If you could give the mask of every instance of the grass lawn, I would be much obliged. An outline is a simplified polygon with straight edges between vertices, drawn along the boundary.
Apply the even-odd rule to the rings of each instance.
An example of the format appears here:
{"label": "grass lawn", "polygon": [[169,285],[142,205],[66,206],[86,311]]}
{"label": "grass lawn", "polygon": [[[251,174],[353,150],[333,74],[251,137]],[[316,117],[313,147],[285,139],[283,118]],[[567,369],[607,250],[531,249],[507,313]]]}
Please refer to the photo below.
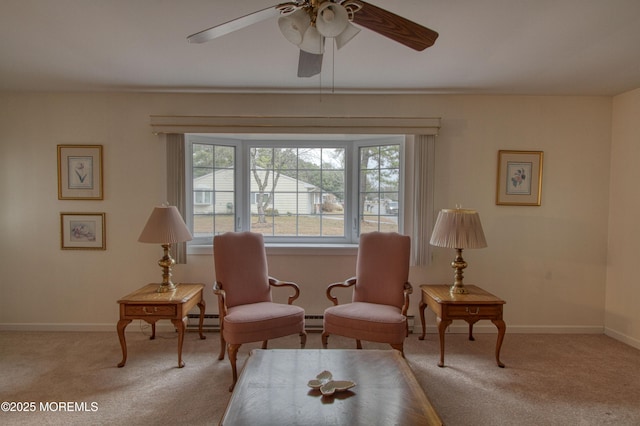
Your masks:
{"label": "grass lawn", "polygon": [[[252,215],[251,231],[270,236],[344,236],[344,218],[341,214],[337,215],[326,214],[324,215],[296,215],[266,216],[266,223],[258,223],[258,215]],[[196,215],[194,219],[194,231],[197,236],[203,236],[212,235],[234,230],[233,223],[234,215]],[[376,231],[393,232],[398,230],[396,217],[370,215],[361,221],[361,233]]]}

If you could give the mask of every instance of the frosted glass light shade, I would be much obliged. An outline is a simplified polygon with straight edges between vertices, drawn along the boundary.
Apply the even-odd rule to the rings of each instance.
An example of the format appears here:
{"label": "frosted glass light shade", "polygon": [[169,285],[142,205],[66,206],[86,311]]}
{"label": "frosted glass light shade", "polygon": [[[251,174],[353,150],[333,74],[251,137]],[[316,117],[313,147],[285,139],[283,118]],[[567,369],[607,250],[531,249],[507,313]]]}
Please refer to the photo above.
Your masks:
{"label": "frosted glass light shade", "polygon": [[338,35],[335,38],[336,45],[339,50],[345,45],[359,33],[360,29],[350,23],[348,23],[347,27]]}
{"label": "frosted glass light shade", "polygon": [[299,9],[291,14],[280,17],[278,21],[279,28],[287,40],[296,45],[298,45],[302,42],[304,34],[311,23],[308,13],[303,9]]}
{"label": "frosted glass light shade", "polygon": [[303,50],[309,53],[318,54],[324,54],[324,37],[320,34],[315,26],[311,25],[307,29],[304,34],[302,42],[299,46],[301,50]]}
{"label": "frosted glass light shade", "polygon": [[335,37],[344,31],[349,22],[348,17],[348,13],[345,7],[339,4],[326,1],[319,6],[316,21],[317,30],[325,37]]}

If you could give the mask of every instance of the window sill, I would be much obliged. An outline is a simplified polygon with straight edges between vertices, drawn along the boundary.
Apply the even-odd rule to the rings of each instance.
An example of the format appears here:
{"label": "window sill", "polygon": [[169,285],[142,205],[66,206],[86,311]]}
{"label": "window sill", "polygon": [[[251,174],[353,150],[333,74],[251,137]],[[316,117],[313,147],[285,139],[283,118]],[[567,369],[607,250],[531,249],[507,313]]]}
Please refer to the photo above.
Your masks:
{"label": "window sill", "polygon": [[[358,248],[358,244],[284,244],[268,243],[266,246],[267,255],[272,256],[328,256],[357,255]],[[187,255],[213,255],[213,246],[209,245],[195,245],[187,247]]]}

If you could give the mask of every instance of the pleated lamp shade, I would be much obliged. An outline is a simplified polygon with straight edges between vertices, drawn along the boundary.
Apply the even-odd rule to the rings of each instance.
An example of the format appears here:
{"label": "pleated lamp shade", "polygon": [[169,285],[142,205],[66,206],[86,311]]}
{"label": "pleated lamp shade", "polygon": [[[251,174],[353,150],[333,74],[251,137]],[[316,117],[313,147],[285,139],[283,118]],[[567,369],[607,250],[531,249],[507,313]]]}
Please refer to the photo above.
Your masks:
{"label": "pleated lamp shade", "polygon": [[434,246],[458,249],[474,249],[487,247],[487,244],[478,213],[474,210],[464,209],[444,209],[439,212],[430,241],[430,244]]}
{"label": "pleated lamp shade", "polygon": [[192,236],[181,216],[179,212],[175,206],[162,206],[160,207],[155,207],[150,216],[142,232],[139,237],[138,241],[145,243],[170,244],[192,240]]}

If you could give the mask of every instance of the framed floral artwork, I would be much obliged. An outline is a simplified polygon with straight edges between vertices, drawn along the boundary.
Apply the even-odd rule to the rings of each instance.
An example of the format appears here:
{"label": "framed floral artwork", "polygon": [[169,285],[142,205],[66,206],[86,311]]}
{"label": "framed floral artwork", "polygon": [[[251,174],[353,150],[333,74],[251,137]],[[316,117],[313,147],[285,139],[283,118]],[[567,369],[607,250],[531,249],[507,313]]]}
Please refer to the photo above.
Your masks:
{"label": "framed floral artwork", "polygon": [[58,145],[57,149],[58,155],[58,199],[65,200],[103,200],[102,145]]}
{"label": "framed floral artwork", "polygon": [[516,151],[500,150],[498,153],[498,164],[496,194],[496,205],[503,205],[526,206],[541,206],[542,175],[543,165],[543,151]]}
{"label": "framed floral artwork", "polygon": [[60,214],[61,232],[61,250],[106,250],[106,234],[105,213],[73,213],[68,212]]}

